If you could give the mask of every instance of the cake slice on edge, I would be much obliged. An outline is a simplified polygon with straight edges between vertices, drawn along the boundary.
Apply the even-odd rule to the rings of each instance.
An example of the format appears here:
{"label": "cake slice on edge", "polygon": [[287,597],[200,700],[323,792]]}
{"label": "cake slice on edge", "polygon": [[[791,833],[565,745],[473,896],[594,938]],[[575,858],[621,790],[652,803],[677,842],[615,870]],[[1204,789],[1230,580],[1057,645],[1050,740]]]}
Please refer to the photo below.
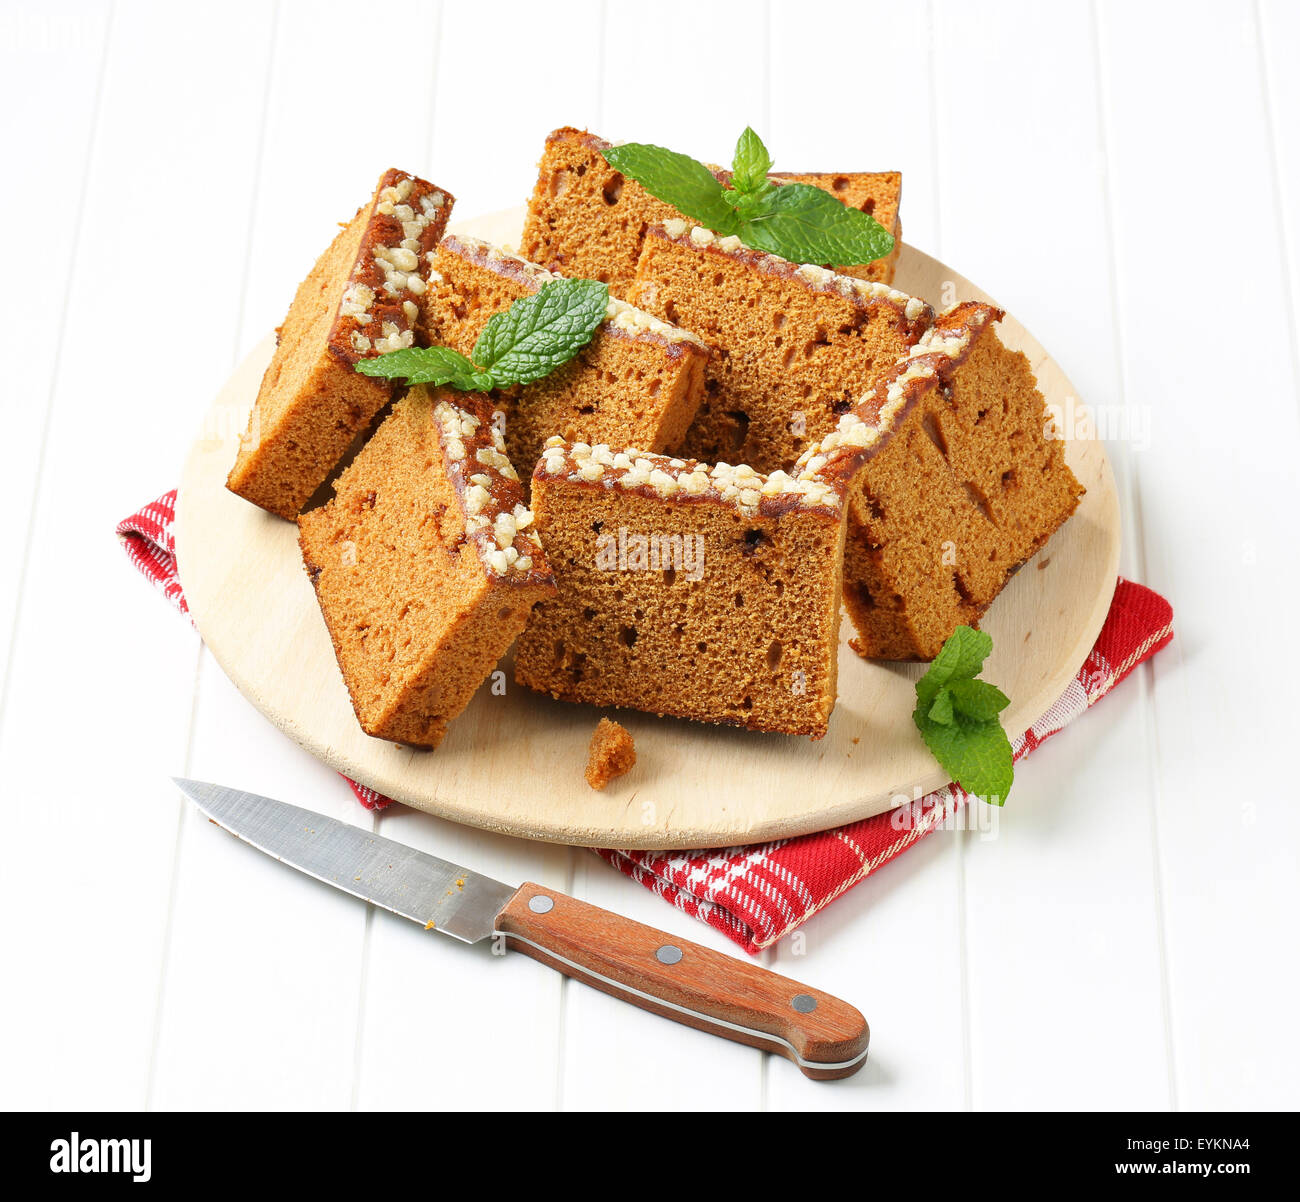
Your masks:
{"label": "cake slice on edge", "polygon": [[517,476],[506,457],[491,403],[481,396],[416,387],[410,389],[334,485],[334,499],[298,518],[302,554],[360,724],[367,734],[412,746],[435,747],[522,629],[535,602],[556,592]]}
{"label": "cake slice on edge", "polygon": [[788,734],[824,736],[835,700],[843,526],[841,492],[833,479],[764,476],[745,466],[713,465],[553,439],[533,475],[533,501],[539,532],[556,575],[557,594],[536,606],[516,649],[516,681],[557,698]]}
{"label": "cake slice on edge", "polygon": [[745,462],[761,471],[790,470],[800,455],[833,428],[841,415],[924,334],[934,316],[930,306],[887,285],[841,275],[815,265],[801,265],[743,246],[736,237],[722,237],[676,218],[648,231],[628,301],[699,335],[716,350],[706,369],[706,396],[678,452],[705,461]]}
{"label": "cake slice on edge", "polygon": [[[492,394],[505,415],[505,444],[512,463],[525,479],[530,475],[549,436],[560,436],[567,440],[643,446],[656,451],[671,449],[679,442],[694,417],[704,393],[704,373],[709,351],[700,338],[612,298],[606,318],[590,341],[572,360],[538,381]],[[490,316],[560,276],[490,244],[467,236],[449,236],[437,247],[423,310],[428,339],[469,355]]]}
{"label": "cake slice on edge", "polygon": [[[547,138],[520,245],[521,253],[531,260],[566,275],[607,281],[614,296],[624,298],[633,278],[645,235],[650,227],[684,215],[611,167],[602,153],[613,144],[585,131],[569,127],[554,130]],[[884,260],[840,270],[863,278],[892,282],[901,236],[898,214],[902,175],[897,172],[874,173],[771,174],[768,178],[775,184],[799,182],[824,189],[849,206],[868,213],[895,236],[895,251]],[[731,173],[717,166],[711,170],[720,181],[729,183]]]}
{"label": "cake slice on edge", "polygon": [[430,183],[394,169],[384,173],[371,199],[340,232],[300,286],[277,338],[277,347],[263,380],[226,487],[274,514],[292,520],[327,479],[357,437],[391,399],[390,383],[354,371],[357,361],[414,345],[420,298],[425,290],[429,254],[442,236],[454,200],[450,194]]}
{"label": "cake slice on edge", "polygon": [[[843,603],[858,633],[851,646],[866,658],[931,660],[958,625],[975,625],[1010,577],[1070,517],[1084,491],[1064,460],[1065,441],[1055,436],[1026,355],[1003,346],[993,327],[1004,312],[986,304],[964,301],[940,316],[926,336],[879,381],[824,445],[803,457],[795,475],[821,480],[830,469],[847,481]],[[845,445],[839,440],[861,426],[866,429],[866,446]]]}

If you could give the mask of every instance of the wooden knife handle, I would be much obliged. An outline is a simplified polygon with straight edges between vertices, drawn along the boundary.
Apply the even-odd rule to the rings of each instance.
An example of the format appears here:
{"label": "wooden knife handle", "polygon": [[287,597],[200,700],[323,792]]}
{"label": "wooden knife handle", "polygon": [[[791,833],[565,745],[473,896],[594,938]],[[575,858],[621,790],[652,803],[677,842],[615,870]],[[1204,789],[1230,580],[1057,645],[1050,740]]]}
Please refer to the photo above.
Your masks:
{"label": "wooden knife handle", "polygon": [[813,1080],[833,1080],[854,1074],[865,1061],[870,1029],[859,1011],[843,1001],[757,966],[700,946],[533,883],[524,884],[496,917],[496,928],[507,936],[507,945],[574,978],[659,1015],[735,1041],[786,1056]]}

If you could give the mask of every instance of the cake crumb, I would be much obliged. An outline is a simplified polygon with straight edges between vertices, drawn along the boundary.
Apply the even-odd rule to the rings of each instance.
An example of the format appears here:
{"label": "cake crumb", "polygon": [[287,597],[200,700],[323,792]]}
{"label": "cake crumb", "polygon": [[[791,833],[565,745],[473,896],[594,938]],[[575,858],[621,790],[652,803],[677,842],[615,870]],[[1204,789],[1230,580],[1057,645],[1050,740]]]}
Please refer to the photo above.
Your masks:
{"label": "cake crumb", "polygon": [[595,729],[591,740],[585,774],[586,781],[591,788],[601,791],[612,780],[627,773],[634,766],[636,759],[635,746],[631,734],[617,722],[602,718]]}

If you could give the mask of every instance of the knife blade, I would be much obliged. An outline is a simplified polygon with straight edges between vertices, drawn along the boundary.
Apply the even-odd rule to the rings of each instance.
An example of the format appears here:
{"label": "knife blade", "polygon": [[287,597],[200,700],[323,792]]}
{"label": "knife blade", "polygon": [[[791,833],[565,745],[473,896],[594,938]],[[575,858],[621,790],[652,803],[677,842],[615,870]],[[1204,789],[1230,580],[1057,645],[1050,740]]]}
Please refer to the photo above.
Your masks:
{"label": "knife blade", "polygon": [[173,778],[178,787],[211,821],[248,844],[311,877],[439,933],[470,944],[492,937],[575,979],[680,1023],[787,1057],[808,1077],[825,1081],[849,1076],[861,1067],[867,1056],[869,1029],[861,1014],[846,1002],[757,966],[675,937],[532,882],[514,887],[417,849],[304,808],[208,782]]}

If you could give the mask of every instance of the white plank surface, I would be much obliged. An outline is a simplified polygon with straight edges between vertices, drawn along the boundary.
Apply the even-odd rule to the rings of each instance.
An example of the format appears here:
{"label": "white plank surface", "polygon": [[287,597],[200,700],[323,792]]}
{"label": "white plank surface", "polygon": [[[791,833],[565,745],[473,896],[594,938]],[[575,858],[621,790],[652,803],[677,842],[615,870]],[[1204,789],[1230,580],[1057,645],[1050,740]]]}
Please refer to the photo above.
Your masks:
{"label": "white plank surface", "polygon": [[[103,84],[109,28],[108,13],[104,7],[89,1],[65,6],[59,14],[39,13],[27,7],[7,6],[0,15],[0,125],[9,162],[21,165],[0,195],[0,219],[5,229],[24,234],[9,238],[5,262],[11,279],[24,281],[22,288],[6,288],[0,296],[0,323],[14,347],[22,349],[6,376],[2,407],[12,446],[28,448],[26,453],[12,456],[0,478],[0,508],[9,518],[12,542],[0,565],[0,683],[5,677],[21,585],[31,552],[32,508],[46,449],[51,395],[66,328],[60,317],[67,303],[84,215],[86,172],[96,128],[97,101]],[[39,196],[57,197],[57,215],[51,222],[38,215]],[[35,106],[49,117],[40,123],[18,119]],[[40,227],[46,236],[24,236]]]}
{"label": "white plank surface", "polygon": [[[1188,6],[1189,19],[1170,24],[1155,7],[1126,5],[1102,9],[1100,45],[1117,212],[1118,316],[1124,330],[1151,316],[1150,290],[1157,279],[1171,320],[1160,321],[1159,353],[1143,353],[1140,333],[1125,336],[1125,393],[1151,404],[1158,425],[1140,466],[1147,578],[1177,599],[1181,637],[1154,665],[1155,697],[1149,721],[1158,757],[1154,779],[1162,912],[1167,934],[1173,1084],[1176,1103],[1192,1108],[1247,1105],[1264,1098],[1293,1103],[1300,1034],[1293,1025],[1241,1021],[1257,1006],[1295,991],[1300,975],[1293,924],[1300,817],[1285,754],[1292,737],[1286,709],[1259,704],[1277,654],[1277,632],[1265,618],[1267,599],[1294,596],[1300,584],[1293,516],[1300,498],[1297,385],[1276,179],[1254,9]],[[1213,145],[1216,175],[1234,181],[1232,260],[1250,267],[1206,280],[1203,222],[1195,207],[1170,203],[1164,183]],[[1164,43],[1167,90],[1155,97],[1143,83],[1142,45]],[[1229,486],[1210,490],[1188,467],[1211,456]],[[1226,87],[1195,87],[1209,63]],[[1276,130],[1296,129],[1293,113],[1280,115]],[[1230,423],[1247,415],[1258,436]]]}
{"label": "white plank surface", "polygon": [[[10,997],[0,1076],[9,1105],[142,1106],[146,1101],[180,808],[165,775],[182,764],[189,730],[196,649],[192,635],[128,572],[111,534],[115,520],[169,485],[173,464],[187,443],[185,389],[211,390],[231,368],[235,305],[246,253],[253,152],[262,118],[260,89],[227,88],[232,60],[258,70],[268,47],[270,9],[252,3],[193,13],[170,4],[115,4],[66,309],[61,351],[45,418],[48,428],[0,735],[0,815],[5,846],[31,849],[12,859],[0,885],[2,959],[25,984]],[[148,373],[124,367],[129,356],[148,356]],[[156,283],[142,278],[142,266],[157,261]]]}
{"label": "white plank surface", "polygon": [[[0,843],[0,959],[17,985],[0,993],[0,1107],[411,1107],[694,1108],[704,1099],[680,1083],[707,1081],[710,1108],[1294,1107],[1300,1044],[1294,1025],[1259,1016],[1296,992],[1297,814],[1286,706],[1263,704],[1276,690],[1279,607],[1297,594],[1300,122],[1300,15],[1282,0],[1169,7],[1152,2],[888,4],[781,0],[749,7],[669,2],[655,19],[711,53],[665,55],[636,8],[609,2],[493,5],[431,0],[404,8],[401,97],[340,103],[359,56],[353,6],[289,0],[180,6],[142,0],[35,7],[0,4],[0,126],[11,167],[1,199],[12,280],[0,309],[16,357],[0,401],[15,448],[0,486],[11,546],[0,564]],[[1171,596],[1179,636],[1155,663],[1025,766],[995,836],[941,831],[835,904],[764,959],[777,969],[851,998],[872,1020],[874,1054],[862,1074],[832,1086],[809,1085],[785,1063],[643,1015],[527,961],[441,940],[279,869],[181,808],[166,774],[209,776],[307,805],[514,880],[536,879],[717,948],[728,943],[585,853],[493,838],[411,812],[365,813],[342,782],[265,724],[127,566],[110,535],[115,520],[170,485],[208,400],[240,355],[274,325],[318,248],[388,165],[411,166],[456,192],[464,215],[518,203],[529,191],[545,131],[565,122],[725,160],[742,125],[754,123],[789,169],[902,169],[905,237],[981,282],[1043,340],[1090,402],[1114,408],[1132,436],[1109,447],[1127,506],[1125,571]],[[517,86],[485,86],[478,49],[486,32]],[[871,67],[844,70],[827,30]]]}

